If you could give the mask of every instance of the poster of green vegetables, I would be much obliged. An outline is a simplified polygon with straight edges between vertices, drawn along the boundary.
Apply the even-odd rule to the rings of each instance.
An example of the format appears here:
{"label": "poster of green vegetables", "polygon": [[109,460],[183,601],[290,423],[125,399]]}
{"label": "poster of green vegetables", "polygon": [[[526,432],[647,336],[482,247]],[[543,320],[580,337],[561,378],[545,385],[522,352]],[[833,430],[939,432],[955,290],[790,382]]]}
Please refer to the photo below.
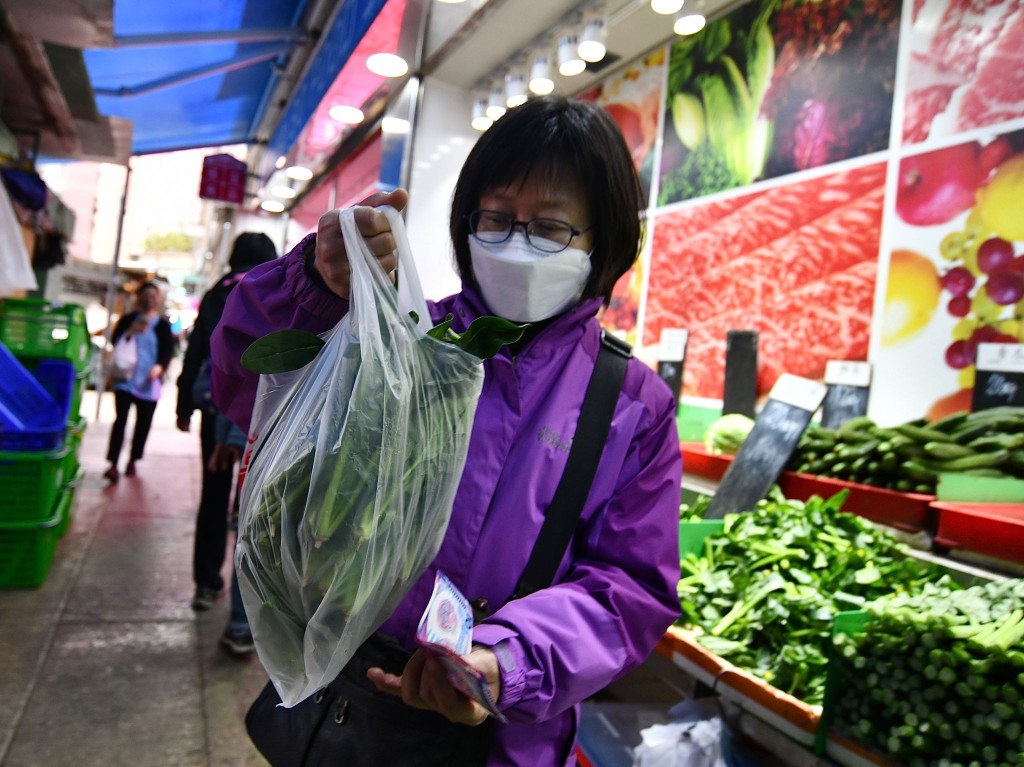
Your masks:
{"label": "poster of green vegetables", "polygon": [[659,174],[658,206],[662,206],[888,149],[901,10],[901,2],[890,0],[756,0],[671,45],[665,104],[665,125]]}

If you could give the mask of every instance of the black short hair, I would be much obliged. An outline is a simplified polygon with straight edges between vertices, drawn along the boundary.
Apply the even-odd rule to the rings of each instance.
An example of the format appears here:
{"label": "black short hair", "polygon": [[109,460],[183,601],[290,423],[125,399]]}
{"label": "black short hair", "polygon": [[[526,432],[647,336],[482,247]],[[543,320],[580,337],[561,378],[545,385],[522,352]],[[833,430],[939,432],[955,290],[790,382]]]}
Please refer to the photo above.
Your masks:
{"label": "black short hair", "polygon": [[229,267],[232,272],[246,272],[258,265],[277,258],[277,250],[272,240],[265,233],[251,232],[241,233],[235,240],[229,260]]}
{"label": "black short hair", "polygon": [[616,281],[629,270],[641,251],[644,233],[645,197],[629,150],[617,125],[603,108],[590,102],[558,96],[537,97],[509,110],[478,139],[462,168],[453,195],[450,229],[457,267],[461,278],[475,283],[467,239],[469,234],[467,215],[479,206],[480,198],[490,190],[507,187],[521,181],[536,170],[551,179],[571,178],[584,193],[589,219],[584,225],[592,225],[592,272],[581,298],[603,297],[607,300]]}

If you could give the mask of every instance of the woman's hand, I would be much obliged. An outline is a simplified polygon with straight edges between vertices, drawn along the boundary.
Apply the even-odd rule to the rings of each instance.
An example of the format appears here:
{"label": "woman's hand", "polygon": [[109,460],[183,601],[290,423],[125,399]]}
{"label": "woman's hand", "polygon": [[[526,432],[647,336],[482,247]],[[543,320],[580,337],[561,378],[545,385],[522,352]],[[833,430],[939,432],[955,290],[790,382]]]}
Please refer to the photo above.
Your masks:
{"label": "woman's hand", "polygon": [[[383,205],[390,205],[401,212],[408,202],[408,193],[402,188],[387,193],[379,192],[364,199],[355,209],[355,221],[358,229],[386,273],[391,273],[397,266],[396,244],[387,218],[384,213],[375,209]],[[319,219],[313,265],[327,287],[338,296],[347,300],[350,292],[350,269],[337,210],[333,210],[324,215]]]}
{"label": "woman's hand", "polygon": [[[415,708],[436,711],[452,722],[475,726],[485,721],[489,714],[483,706],[467,697],[453,686],[443,665],[423,650],[419,648],[412,656],[400,676],[387,673],[377,666],[368,670],[367,676],[379,690],[402,698],[405,703]],[[501,676],[496,656],[489,648],[476,646],[465,659],[470,665],[482,672],[489,686],[493,699],[497,702],[501,691]]]}
{"label": "woman's hand", "polygon": [[148,378],[151,380],[155,380],[160,378],[164,372],[164,367],[158,364],[152,366],[149,372]]}

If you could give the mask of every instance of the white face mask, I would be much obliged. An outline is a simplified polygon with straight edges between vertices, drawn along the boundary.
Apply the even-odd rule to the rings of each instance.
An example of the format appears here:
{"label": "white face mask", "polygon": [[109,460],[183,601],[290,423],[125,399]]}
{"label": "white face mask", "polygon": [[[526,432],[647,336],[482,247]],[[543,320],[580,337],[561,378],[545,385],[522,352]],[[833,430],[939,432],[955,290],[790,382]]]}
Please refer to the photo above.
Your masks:
{"label": "white face mask", "polygon": [[591,272],[590,254],[575,248],[568,248],[558,253],[545,254],[531,247],[523,233],[515,232],[509,240],[501,243],[483,243],[471,234],[468,239],[474,273],[489,309],[497,315],[516,322],[536,322],[550,318],[566,310],[579,300]]}

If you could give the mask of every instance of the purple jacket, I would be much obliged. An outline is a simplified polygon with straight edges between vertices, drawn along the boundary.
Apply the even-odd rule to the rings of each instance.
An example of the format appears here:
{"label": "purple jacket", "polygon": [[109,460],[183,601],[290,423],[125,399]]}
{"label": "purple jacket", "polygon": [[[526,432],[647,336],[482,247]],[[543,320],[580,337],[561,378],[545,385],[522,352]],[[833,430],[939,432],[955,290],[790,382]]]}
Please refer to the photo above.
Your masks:
{"label": "purple jacket", "polygon": [[[492,647],[503,670],[499,705],[511,722],[497,725],[488,765],[573,765],[580,702],[643,662],[680,611],[676,588],[680,576],[678,540],[681,464],[673,398],[666,384],[642,361],[631,359],[598,470],[574,538],[555,578],[555,585],[518,600],[508,601],[523,570],[564,467],[586,387],[599,350],[598,299],[582,303],[544,329],[513,358],[506,349],[484,364],[485,376],[464,471],[445,538],[433,564],[381,628],[412,650],[416,626],[430,596],[436,569],[442,570],[469,599],[486,598],[494,613],[474,629],[473,642]],[[241,427],[247,428],[258,379],[240,367],[239,357],[252,340],[272,330],[291,326],[319,333],[335,325],[346,311],[347,303],[317,287],[302,270],[301,243],[290,255],[254,269],[232,293],[213,339],[213,392],[216,405]],[[486,310],[481,298],[469,288],[430,307],[435,322],[452,312],[457,332]]]}

